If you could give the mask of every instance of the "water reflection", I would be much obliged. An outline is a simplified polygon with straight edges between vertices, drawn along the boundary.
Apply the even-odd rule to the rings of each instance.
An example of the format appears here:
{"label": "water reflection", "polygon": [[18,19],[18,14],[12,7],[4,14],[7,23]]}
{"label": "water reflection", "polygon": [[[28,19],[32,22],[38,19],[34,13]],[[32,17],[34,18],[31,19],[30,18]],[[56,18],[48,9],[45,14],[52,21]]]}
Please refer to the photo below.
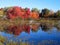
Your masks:
{"label": "water reflection", "polygon": [[[6,37],[7,37],[7,40],[11,40],[9,41],[10,44],[11,42],[15,42],[15,41],[18,42],[18,44],[21,44],[22,45],[28,42],[30,45],[32,44],[33,45],[34,44],[34,45],[37,45],[37,42],[39,45],[43,45],[43,43],[47,45],[48,44],[49,45],[49,44],[55,45],[55,42],[56,44],[60,44],[59,42],[60,42],[60,32],[58,32],[60,29],[58,30],[57,26],[58,27],[58,26],[60,23],[57,25],[57,24],[56,25],[54,23],[47,23],[47,22],[46,23],[43,23],[41,22],[41,23],[33,23],[33,24],[17,24],[17,25],[9,25],[9,26],[7,26],[4,28],[5,29],[5,32],[2,33],[2,32],[0,34]],[[8,41],[6,41],[8,43]],[[7,32],[5,33],[5,32]],[[32,43],[32,42],[34,42]],[[48,43],[50,43],[48,44]],[[12,41],[13,40],[13,41]],[[17,43],[16,43],[17,44]],[[21,44],[22,43],[22,44]]]}
{"label": "water reflection", "polygon": [[31,29],[33,32],[37,32],[40,26],[40,24],[33,24],[29,26],[31,27]]}
{"label": "water reflection", "polygon": [[22,24],[14,25],[10,25],[6,27],[5,28],[5,32],[12,33],[10,34],[18,35],[22,33],[23,32],[25,32],[29,34],[31,29],[32,32],[38,32],[36,31],[40,30],[41,27],[42,31],[46,32],[52,29],[53,29],[54,26],[58,29],[60,28],[59,25],[57,25],[55,26],[54,23],[34,23],[32,24]]}
{"label": "water reflection", "polygon": [[57,21],[55,25],[53,26],[55,27],[59,30],[57,31],[60,31],[60,21]]}
{"label": "water reflection", "polygon": [[33,32],[34,30],[34,32],[38,30],[39,26],[40,25],[35,24],[31,25],[23,24],[25,25],[12,25],[8,26],[5,30],[7,31],[5,32],[11,33],[15,35],[18,35],[22,32],[30,33],[31,28]]}

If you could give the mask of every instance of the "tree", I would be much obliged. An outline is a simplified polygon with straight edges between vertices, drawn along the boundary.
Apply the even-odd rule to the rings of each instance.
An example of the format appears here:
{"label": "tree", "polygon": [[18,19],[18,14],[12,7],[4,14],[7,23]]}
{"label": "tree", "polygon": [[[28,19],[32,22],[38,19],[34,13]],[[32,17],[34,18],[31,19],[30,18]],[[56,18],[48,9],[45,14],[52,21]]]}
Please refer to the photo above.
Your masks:
{"label": "tree", "polygon": [[50,18],[54,18],[55,15],[53,10],[50,10],[48,18],[49,17]]}
{"label": "tree", "polygon": [[54,16],[54,18],[57,18],[58,17],[55,11]]}
{"label": "tree", "polygon": [[57,16],[60,17],[60,11],[59,9],[56,13]]}
{"label": "tree", "polygon": [[12,19],[16,19],[14,18],[20,17],[21,13],[20,7],[16,6],[15,7],[9,8],[7,11],[7,18]]}
{"label": "tree", "polygon": [[36,12],[31,12],[30,14],[30,18],[35,19],[39,19],[39,14]]}
{"label": "tree", "polygon": [[32,8],[30,15],[30,18],[34,19],[38,19],[39,17],[39,10],[36,8]]}
{"label": "tree", "polygon": [[10,8],[7,10],[7,18],[11,19],[20,18],[24,19],[28,19],[30,14],[30,10],[31,9],[27,8],[24,9],[17,6]]}
{"label": "tree", "polygon": [[36,8],[31,8],[33,9],[30,11],[35,12],[41,13],[39,12],[41,11]]}
{"label": "tree", "polygon": [[3,16],[4,15],[4,11],[2,7],[0,10],[0,16]]}
{"label": "tree", "polygon": [[30,15],[30,9],[29,8],[25,8],[25,19],[28,19]]}
{"label": "tree", "polygon": [[42,15],[40,16],[44,17],[48,17],[49,15],[50,9],[49,11],[46,7],[45,9],[42,9],[41,13]]}

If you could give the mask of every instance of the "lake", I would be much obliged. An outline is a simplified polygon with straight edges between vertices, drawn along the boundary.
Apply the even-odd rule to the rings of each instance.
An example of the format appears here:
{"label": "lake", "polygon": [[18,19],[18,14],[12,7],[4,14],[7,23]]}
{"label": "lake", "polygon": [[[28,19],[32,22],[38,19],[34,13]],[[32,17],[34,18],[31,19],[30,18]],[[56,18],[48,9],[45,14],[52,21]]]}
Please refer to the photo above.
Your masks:
{"label": "lake", "polygon": [[[15,33],[15,31],[13,32],[13,30],[15,30],[15,28],[12,29],[12,33],[9,31],[11,29],[7,30],[7,32],[0,32],[0,35],[2,35],[3,36],[6,37],[9,42],[9,40],[12,40],[17,42],[24,42],[25,43],[25,42],[28,42],[30,45],[60,45],[60,29],[58,28],[59,27],[53,24],[47,24],[47,23],[45,24],[45,23],[23,24],[23,25],[19,25],[19,26],[17,26],[17,27],[20,27],[16,29],[16,30],[19,30],[19,31],[16,31],[16,32],[18,32],[18,34]],[[23,30],[22,32],[21,30]],[[60,23],[59,24],[60,24]],[[14,27],[14,26],[13,26]],[[16,27],[16,26],[15,26]],[[11,28],[11,27],[10,27]],[[23,28],[22,28],[23,27]],[[20,32],[19,32],[20,31]]]}

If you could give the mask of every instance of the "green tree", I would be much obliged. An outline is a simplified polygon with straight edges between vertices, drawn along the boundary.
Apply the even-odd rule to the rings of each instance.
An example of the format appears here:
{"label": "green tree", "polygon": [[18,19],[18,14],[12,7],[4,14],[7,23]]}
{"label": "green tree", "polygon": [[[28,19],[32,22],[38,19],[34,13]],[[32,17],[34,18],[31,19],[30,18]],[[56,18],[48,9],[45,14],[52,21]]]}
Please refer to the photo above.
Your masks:
{"label": "green tree", "polygon": [[56,13],[57,17],[60,17],[60,11],[59,9]]}
{"label": "green tree", "polygon": [[42,17],[48,17],[50,10],[46,8],[44,9],[42,9],[41,14]]}
{"label": "green tree", "polygon": [[40,12],[41,11],[36,8],[32,8],[32,10],[30,11],[35,12],[33,11],[40,13]]}

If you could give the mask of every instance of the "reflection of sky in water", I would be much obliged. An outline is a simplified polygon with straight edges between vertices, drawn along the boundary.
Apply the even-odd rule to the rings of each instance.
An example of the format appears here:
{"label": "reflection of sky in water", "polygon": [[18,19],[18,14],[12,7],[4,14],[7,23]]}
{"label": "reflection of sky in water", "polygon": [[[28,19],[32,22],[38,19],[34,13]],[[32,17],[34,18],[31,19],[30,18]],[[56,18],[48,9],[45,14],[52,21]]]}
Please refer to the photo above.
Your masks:
{"label": "reflection of sky in water", "polygon": [[[27,32],[22,32],[19,36],[15,37],[14,38],[12,34],[8,34],[3,32],[0,32],[0,35],[2,35],[6,37],[10,37],[8,39],[18,40],[22,39],[22,41],[27,41],[32,42],[30,41],[36,42],[40,42],[44,40],[55,40],[56,43],[56,41],[60,42],[60,31],[59,33],[55,27],[52,28],[52,29],[45,32],[44,31],[43,32],[41,28],[36,32],[34,32],[30,31],[30,34],[26,33]],[[59,44],[60,44],[60,43],[59,42]]]}

